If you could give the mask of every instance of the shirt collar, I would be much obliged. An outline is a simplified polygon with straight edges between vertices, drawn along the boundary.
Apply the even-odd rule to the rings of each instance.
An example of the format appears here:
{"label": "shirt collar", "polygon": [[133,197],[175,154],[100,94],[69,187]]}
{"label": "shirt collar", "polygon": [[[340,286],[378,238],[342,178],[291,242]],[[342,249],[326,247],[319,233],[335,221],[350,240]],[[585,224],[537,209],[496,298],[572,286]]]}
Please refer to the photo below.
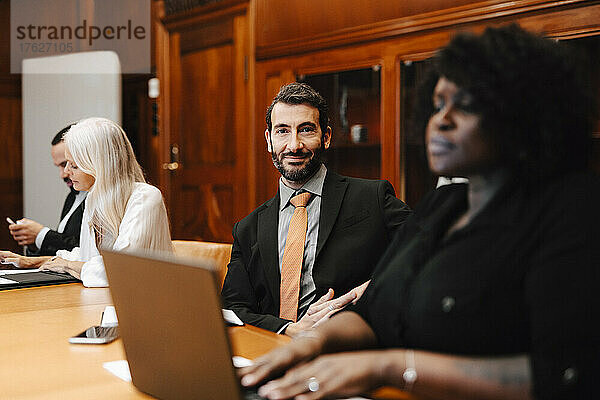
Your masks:
{"label": "shirt collar", "polygon": [[319,169],[300,189],[296,190],[289,187],[284,184],[282,178],[279,179],[280,210],[282,210],[288,205],[291,198],[300,190],[308,191],[315,196],[321,196],[324,182],[327,171],[327,168],[322,163]]}

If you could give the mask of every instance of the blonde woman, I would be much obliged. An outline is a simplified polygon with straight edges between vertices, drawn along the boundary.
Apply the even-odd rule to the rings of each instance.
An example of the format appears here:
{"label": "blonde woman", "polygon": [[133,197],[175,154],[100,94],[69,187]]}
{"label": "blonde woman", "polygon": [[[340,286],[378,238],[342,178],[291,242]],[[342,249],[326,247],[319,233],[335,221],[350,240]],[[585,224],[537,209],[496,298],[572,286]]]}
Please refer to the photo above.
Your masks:
{"label": "blonde woman", "polygon": [[71,251],[59,250],[55,257],[25,257],[9,252],[0,252],[0,257],[6,262],[14,262],[22,268],[38,268],[59,272],[66,272],[82,280],[84,285],[90,287],[102,287],[108,285],[102,257],[97,248],[110,248],[114,250],[138,249],[172,251],[172,246],[167,215],[161,192],[157,188],[146,183],[127,136],[119,125],[107,119],[101,118],[88,118],[74,125],[64,136],[66,147],[65,155],[67,162],[65,169],[73,183],[73,187],[79,191],[88,191],[81,229],[80,246]]}

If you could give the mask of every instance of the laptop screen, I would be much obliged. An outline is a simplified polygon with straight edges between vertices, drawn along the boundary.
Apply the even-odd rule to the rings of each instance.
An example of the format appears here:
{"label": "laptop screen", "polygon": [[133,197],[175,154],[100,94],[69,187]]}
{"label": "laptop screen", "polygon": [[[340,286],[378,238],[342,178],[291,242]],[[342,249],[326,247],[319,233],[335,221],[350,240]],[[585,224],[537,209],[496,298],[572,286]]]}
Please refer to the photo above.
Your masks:
{"label": "laptop screen", "polygon": [[128,254],[101,250],[119,323],[120,330],[134,385],[142,391],[163,399],[209,398],[214,399],[240,399],[240,387],[232,363],[229,339],[222,315],[217,276],[211,261],[198,259],[192,261],[179,259],[171,254]]}

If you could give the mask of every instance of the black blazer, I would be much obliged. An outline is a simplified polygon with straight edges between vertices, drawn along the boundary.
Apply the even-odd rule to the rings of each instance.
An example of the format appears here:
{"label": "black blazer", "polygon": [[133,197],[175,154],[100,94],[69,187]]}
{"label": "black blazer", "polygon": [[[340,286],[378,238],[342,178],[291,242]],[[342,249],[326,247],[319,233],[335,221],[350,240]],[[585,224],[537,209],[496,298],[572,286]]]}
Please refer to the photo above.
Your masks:
{"label": "black blazer", "polygon": [[[63,233],[60,233],[55,230],[49,230],[45,236],[40,249],[36,252],[31,251],[31,254],[42,256],[51,256],[55,255],[57,251],[62,249],[71,250],[75,247],[79,246],[80,233],[83,214],[85,206],[85,201],[83,201],[76,209],[67,222]],[[75,193],[71,190],[65,201],[61,214],[61,221],[71,208],[75,200]]]}
{"label": "black blazer", "polygon": [[[325,294],[331,286],[337,297],[370,279],[371,273],[398,228],[410,214],[408,206],[395,197],[394,190],[390,182],[344,177],[328,171],[323,186],[316,254],[313,270],[313,277],[316,288],[315,300]],[[231,257],[222,291],[224,307],[232,310],[246,323],[277,332],[287,321],[278,317],[279,311],[280,276],[278,256],[278,238],[279,192],[275,197],[267,201],[235,225],[233,231],[234,242]]]}

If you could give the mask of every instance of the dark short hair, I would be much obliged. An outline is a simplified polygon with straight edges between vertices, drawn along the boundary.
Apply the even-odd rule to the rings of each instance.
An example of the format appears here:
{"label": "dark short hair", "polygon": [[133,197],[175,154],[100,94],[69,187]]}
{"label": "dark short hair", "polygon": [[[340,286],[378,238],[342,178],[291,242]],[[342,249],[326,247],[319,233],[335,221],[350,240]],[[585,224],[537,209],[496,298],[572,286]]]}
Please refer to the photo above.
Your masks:
{"label": "dark short hair", "polygon": [[328,106],[326,100],[314,89],[310,86],[304,83],[294,82],[281,87],[279,93],[277,94],[268,108],[266,114],[266,123],[270,132],[272,129],[271,113],[275,104],[280,102],[292,105],[306,104],[317,109],[319,113],[319,124],[322,132],[326,132],[329,122],[328,115]]}
{"label": "dark short hair", "polygon": [[52,140],[51,145],[53,146],[58,144],[63,141],[63,137],[65,133],[69,131],[69,129],[76,123],[72,123],[67,126],[59,131],[54,137]]}
{"label": "dark short hair", "polygon": [[432,93],[438,78],[444,77],[470,93],[473,97],[473,111],[481,116],[481,132],[499,152],[501,161],[518,169],[521,173],[531,176],[541,177],[586,168],[589,160],[595,108],[594,101],[586,81],[589,76],[583,68],[587,64],[582,54],[562,43],[540,37],[513,24],[497,28],[488,27],[481,35],[466,33],[456,35],[448,45],[440,50],[432,60],[432,69],[420,87],[415,106],[413,127],[423,133],[433,112]]}

